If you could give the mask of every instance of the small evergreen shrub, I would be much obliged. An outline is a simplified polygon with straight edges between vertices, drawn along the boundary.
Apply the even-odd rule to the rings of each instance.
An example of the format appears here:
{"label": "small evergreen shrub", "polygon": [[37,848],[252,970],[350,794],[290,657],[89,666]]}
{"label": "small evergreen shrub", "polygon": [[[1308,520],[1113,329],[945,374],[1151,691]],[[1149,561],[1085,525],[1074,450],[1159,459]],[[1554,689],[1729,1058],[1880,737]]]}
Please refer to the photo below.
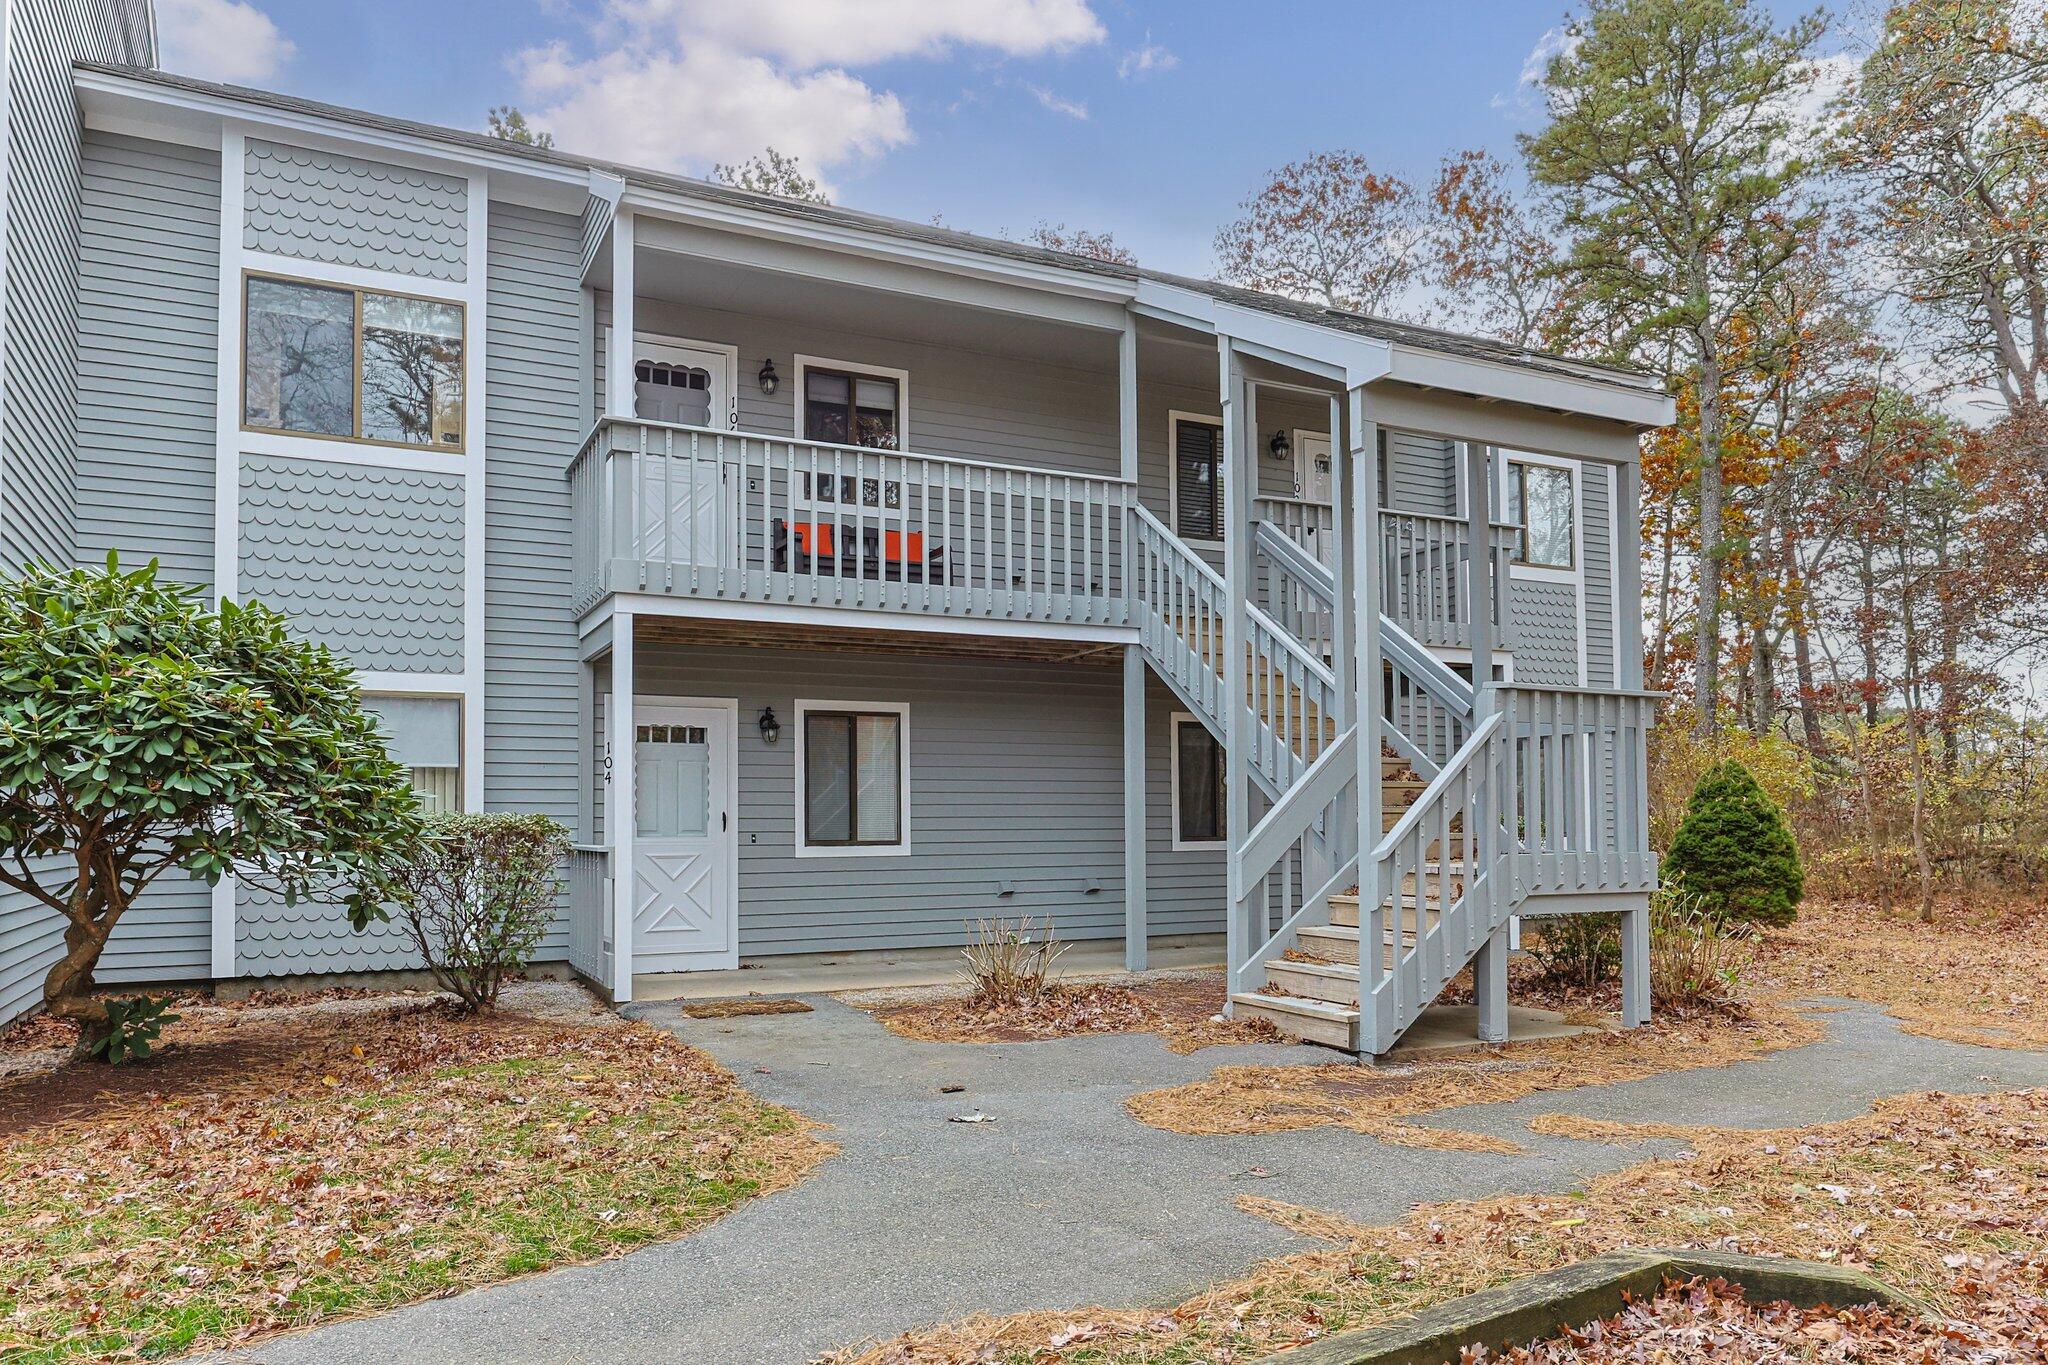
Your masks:
{"label": "small evergreen shrub", "polygon": [[1696,784],[1664,861],[1666,882],[1697,897],[1707,911],[1723,917],[1770,926],[1790,924],[1803,893],[1804,879],[1798,849],[1781,810],[1763,791],[1743,764],[1727,760],[1708,770]]}
{"label": "small evergreen shrub", "polygon": [[81,1034],[79,1047],[84,1054],[113,1065],[149,1058],[165,1024],[176,1022],[181,1016],[168,1012],[170,999],[136,998],[105,1001],[106,1032]]}

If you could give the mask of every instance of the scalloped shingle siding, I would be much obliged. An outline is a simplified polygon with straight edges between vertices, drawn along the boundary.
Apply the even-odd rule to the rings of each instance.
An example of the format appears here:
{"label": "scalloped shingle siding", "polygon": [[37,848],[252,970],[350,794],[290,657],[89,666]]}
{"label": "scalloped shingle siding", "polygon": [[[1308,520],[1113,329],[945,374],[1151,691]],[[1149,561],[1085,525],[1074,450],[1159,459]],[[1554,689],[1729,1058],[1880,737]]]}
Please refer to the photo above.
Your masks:
{"label": "scalloped shingle siding", "polygon": [[1577,590],[1572,584],[1516,579],[1510,585],[1510,603],[1514,638],[1516,682],[1539,686],[1578,686],[1579,654],[1577,636],[1578,612]]}
{"label": "scalloped shingle siding", "polygon": [[345,156],[252,139],[245,146],[244,248],[337,265],[383,270],[450,282],[466,281],[467,229],[466,184],[462,179]]}
{"label": "scalloped shingle siding", "polygon": [[342,653],[360,670],[458,673],[463,665],[463,473],[398,470],[247,456],[241,470],[241,594],[290,615],[297,629]]}

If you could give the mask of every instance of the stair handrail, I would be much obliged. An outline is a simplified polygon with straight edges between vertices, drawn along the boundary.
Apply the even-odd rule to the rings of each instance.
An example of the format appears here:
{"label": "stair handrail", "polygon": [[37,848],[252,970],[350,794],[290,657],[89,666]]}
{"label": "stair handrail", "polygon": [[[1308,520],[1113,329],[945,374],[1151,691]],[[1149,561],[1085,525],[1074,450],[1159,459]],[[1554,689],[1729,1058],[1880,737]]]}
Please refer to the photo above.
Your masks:
{"label": "stair handrail", "polygon": [[1297,579],[1328,608],[1334,609],[1336,602],[1334,576],[1329,569],[1300,547],[1298,543],[1270,523],[1262,520],[1255,524],[1255,535],[1258,549],[1280,563],[1284,570]]}
{"label": "stair handrail", "polygon": [[1423,818],[1426,808],[1435,801],[1440,801],[1443,794],[1455,781],[1474,756],[1504,725],[1503,717],[1496,712],[1480,723],[1457,752],[1383,836],[1371,853],[1375,862],[1388,858],[1402,839],[1412,834]]}
{"label": "stair handrail", "polygon": [[1239,865],[1243,880],[1248,881],[1269,871],[1309,823],[1356,779],[1357,727],[1345,730],[1306,770],[1270,808],[1230,856]]}

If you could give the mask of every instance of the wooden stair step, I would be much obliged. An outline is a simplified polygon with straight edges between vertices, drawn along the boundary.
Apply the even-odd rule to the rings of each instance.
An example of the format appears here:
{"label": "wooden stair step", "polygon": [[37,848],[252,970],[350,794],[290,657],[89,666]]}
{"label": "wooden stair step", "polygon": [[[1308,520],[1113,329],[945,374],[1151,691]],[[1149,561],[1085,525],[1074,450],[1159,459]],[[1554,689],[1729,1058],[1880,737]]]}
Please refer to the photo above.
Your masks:
{"label": "wooden stair step", "polygon": [[1320,1000],[1330,1003],[1356,1005],[1359,993],[1359,976],[1357,963],[1312,962],[1278,957],[1266,964],[1267,981],[1292,996]]}
{"label": "wooden stair step", "polygon": [[1302,1041],[1349,1051],[1356,1051],[1358,1012],[1355,1007],[1339,1006],[1324,1001],[1242,991],[1231,996],[1234,1014],[1238,1017],[1266,1018],[1285,1035]]}

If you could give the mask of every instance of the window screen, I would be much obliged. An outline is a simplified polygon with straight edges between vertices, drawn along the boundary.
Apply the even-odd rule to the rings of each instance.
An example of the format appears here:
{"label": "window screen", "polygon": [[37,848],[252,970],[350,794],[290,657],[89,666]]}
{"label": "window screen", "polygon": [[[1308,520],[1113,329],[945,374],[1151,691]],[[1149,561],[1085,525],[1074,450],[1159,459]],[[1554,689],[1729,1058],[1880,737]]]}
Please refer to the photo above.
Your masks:
{"label": "window screen", "polygon": [[1175,447],[1174,458],[1176,533],[1188,539],[1220,540],[1222,487],[1220,466],[1223,436],[1221,425],[1182,421],[1175,423]]}
{"label": "window screen", "polygon": [[896,713],[812,712],[805,715],[804,809],[806,846],[869,846],[902,844],[902,717]]}
{"label": "window screen", "polygon": [[1175,723],[1178,788],[1176,795],[1176,839],[1181,842],[1221,842],[1227,838],[1226,764],[1223,749],[1200,722],[1182,720]]}

